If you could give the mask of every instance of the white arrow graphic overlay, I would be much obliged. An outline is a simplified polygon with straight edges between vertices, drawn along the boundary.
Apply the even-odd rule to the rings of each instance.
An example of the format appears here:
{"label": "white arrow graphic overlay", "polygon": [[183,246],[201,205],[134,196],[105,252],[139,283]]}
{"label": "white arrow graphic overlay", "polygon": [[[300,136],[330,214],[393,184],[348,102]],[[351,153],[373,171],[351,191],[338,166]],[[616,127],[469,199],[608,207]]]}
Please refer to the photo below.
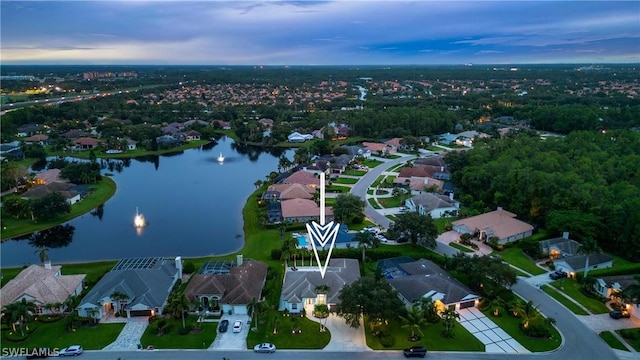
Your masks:
{"label": "white arrow graphic overlay", "polygon": [[[320,179],[320,225],[314,221],[306,225],[312,247],[322,278],[324,278],[336,240],[340,224],[332,221],[325,225],[325,181],[324,174],[321,174]],[[323,250],[327,243],[330,243],[327,256],[323,265],[319,257],[318,250],[319,249]]]}

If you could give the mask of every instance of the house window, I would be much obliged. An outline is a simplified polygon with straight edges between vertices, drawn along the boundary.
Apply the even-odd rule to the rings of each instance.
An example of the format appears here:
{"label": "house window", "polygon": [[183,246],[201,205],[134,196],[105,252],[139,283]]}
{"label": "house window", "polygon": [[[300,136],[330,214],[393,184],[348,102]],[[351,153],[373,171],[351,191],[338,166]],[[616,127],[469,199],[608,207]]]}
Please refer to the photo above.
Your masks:
{"label": "house window", "polygon": [[298,305],[297,303],[293,303],[291,307],[292,310],[297,310],[298,306]]}
{"label": "house window", "polygon": [[43,314],[43,308],[39,306],[35,308],[35,313],[38,314]]}

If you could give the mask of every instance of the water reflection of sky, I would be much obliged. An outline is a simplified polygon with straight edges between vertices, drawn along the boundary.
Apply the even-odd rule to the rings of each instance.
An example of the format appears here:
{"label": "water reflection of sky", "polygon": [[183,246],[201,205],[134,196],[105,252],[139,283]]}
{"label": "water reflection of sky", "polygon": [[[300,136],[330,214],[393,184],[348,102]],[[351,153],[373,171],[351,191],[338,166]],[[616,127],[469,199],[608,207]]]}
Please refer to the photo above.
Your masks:
{"label": "water reflection of sky", "polygon": [[[225,138],[209,147],[188,150],[178,154],[130,160],[130,165],[118,172],[117,166],[108,171],[117,184],[117,192],[104,206],[101,210],[86,214],[69,222],[75,228],[73,240],[67,247],[53,248],[48,252],[52,262],[71,262],[145,256],[180,256],[188,257],[223,254],[236,251],[244,245],[242,210],[248,196],[253,192],[255,180],[264,180],[266,175],[277,170],[279,154],[272,155],[256,149],[237,147],[230,139]],[[25,240],[11,240],[0,245],[2,267],[13,266],[39,262],[36,249]],[[133,225],[136,208],[144,215],[148,225],[138,231]],[[217,157],[221,151],[226,158],[222,165],[218,164]]]}

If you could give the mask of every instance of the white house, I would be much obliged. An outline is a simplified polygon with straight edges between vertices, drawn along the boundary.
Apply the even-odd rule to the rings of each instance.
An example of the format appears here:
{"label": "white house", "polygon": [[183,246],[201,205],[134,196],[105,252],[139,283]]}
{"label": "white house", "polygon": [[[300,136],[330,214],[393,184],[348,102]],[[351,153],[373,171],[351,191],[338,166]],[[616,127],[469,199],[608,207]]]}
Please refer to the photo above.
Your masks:
{"label": "white house", "polygon": [[411,211],[415,211],[422,215],[430,214],[433,219],[440,218],[446,213],[456,213],[459,209],[459,202],[454,200],[453,199],[453,194],[448,196],[434,193],[426,193],[414,196],[405,201],[406,207]]}
{"label": "white house", "polygon": [[[577,255],[569,257],[560,258],[553,261],[556,269],[564,271],[568,273],[575,273],[584,271],[584,268],[586,264],[586,255]],[[612,267],[613,265],[613,258],[605,254],[595,254],[589,256],[589,270]]]}
{"label": "white house", "polygon": [[298,132],[294,132],[290,134],[289,134],[287,138],[288,142],[304,142],[308,140],[313,140],[314,136],[310,134],[302,134]]}

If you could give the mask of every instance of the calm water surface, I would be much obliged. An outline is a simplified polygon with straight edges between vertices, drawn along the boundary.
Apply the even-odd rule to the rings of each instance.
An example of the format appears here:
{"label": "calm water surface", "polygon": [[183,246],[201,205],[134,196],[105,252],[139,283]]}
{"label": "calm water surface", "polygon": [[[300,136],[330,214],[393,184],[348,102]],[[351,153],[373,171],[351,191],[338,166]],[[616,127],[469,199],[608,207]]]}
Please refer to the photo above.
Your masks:
{"label": "calm water surface", "polygon": [[[247,198],[255,189],[256,180],[264,180],[270,172],[277,171],[278,159],[283,150],[275,150],[269,153],[257,148],[239,146],[230,139],[222,138],[219,142],[179,153],[131,160],[129,166],[123,168],[121,172],[104,170],[112,174],[117,186],[117,193],[104,204],[101,216],[86,214],[67,223],[76,228],[73,239],[68,246],[49,250],[49,257],[53,263],[117,259],[124,257],[155,256],[180,256],[188,257],[223,254],[239,250],[244,244],[242,210]],[[0,244],[2,267],[16,266],[39,262],[35,247],[31,246],[27,240],[11,240]],[[132,227],[137,207],[147,221],[147,226],[141,229]],[[217,158],[221,152],[226,157],[223,164],[218,163]],[[286,153],[290,158],[292,153]]]}

